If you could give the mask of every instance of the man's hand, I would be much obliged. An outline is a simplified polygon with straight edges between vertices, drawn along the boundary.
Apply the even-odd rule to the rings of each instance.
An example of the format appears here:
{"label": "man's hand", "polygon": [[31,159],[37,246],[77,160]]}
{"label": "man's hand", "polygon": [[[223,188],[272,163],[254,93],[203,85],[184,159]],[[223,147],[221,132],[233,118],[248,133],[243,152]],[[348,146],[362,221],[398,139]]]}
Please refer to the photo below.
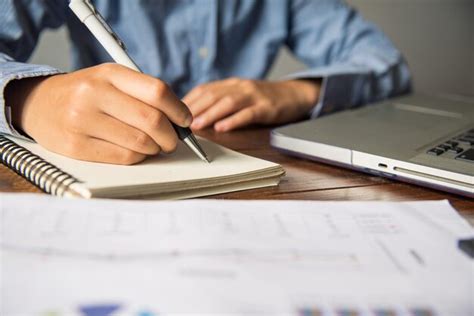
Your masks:
{"label": "man's hand", "polygon": [[116,64],[104,64],[68,74],[39,78],[14,81],[7,86],[6,95],[6,102],[12,109],[13,123],[40,144],[51,151],[81,160],[119,164],[133,164],[144,160],[147,155],[155,155],[161,151],[170,152],[176,149],[178,138],[169,120],[185,128],[192,123],[192,116],[188,109],[175,95],[167,85],[158,79],[142,74]]}
{"label": "man's hand", "polygon": [[183,102],[187,104],[194,117],[194,121],[191,127],[198,130],[212,125],[216,131],[223,132],[253,124],[272,124],[283,123],[299,119],[307,115],[319,98],[320,84],[318,80],[299,80],[275,82],[246,80],[237,78],[232,78],[227,80],[212,82],[198,86],[183,98]]}

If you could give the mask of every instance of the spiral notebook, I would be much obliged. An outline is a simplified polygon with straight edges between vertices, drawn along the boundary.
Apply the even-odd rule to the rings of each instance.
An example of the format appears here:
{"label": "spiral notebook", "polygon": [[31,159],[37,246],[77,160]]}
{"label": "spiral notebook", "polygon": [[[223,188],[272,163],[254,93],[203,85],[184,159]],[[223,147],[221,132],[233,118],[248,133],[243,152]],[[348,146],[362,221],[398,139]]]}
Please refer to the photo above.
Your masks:
{"label": "spiral notebook", "polygon": [[201,144],[212,160],[211,164],[204,163],[181,143],[173,154],[151,157],[139,164],[130,166],[125,166],[88,162],[71,159],[48,151],[35,143],[12,137],[0,135],[0,159],[2,163],[18,173],[47,193],[59,196],[91,198],[95,197],[106,198],[142,198],[165,199],[182,199],[277,185],[284,172],[283,168],[278,164],[249,156],[236,152],[201,138]]}

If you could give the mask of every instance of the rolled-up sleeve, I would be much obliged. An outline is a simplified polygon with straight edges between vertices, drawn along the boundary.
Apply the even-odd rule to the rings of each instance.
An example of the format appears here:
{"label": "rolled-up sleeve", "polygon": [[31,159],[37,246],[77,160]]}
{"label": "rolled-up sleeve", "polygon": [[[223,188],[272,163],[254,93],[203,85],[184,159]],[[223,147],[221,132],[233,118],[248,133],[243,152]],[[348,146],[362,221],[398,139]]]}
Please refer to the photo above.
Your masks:
{"label": "rolled-up sleeve", "polygon": [[46,28],[58,28],[64,23],[67,6],[67,1],[51,0],[34,0],[30,1],[22,0],[2,0],[0,3],[0,133],[11,134],[17,136],[22,136],[16,131],[11,122],[10,108],[8,106],[8,102],[5,98],[5,88],[12,80],[51,75],[62,72],[52,67],[44,65],[35,65],[26,63],[37,43],[38,38],[41,31]]}
{"label": "rolled-up sleeve", "polygon": [[287,45],[296,56],[308,65],[308,70],[290,75],[289,78],[298,79],[321,78],[322,84],[319,100],[311,112],[311,118],[322,114],[359,106],[406,93],[411,90],[411,79],[408,67],[403,57],[386,36],[374,25],[363,18],[356,10],[339,0],[293,0],[291,4],[289,30]]}

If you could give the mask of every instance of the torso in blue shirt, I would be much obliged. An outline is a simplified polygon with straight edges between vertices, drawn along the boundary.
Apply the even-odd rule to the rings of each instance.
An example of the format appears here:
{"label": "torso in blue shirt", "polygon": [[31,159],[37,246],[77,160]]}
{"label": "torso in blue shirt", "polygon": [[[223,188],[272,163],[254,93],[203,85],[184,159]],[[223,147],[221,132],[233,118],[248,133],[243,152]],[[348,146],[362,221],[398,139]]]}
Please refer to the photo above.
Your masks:
{"label": "torso in blue shirt", "polygon": [[[94,0],[94,4],[126,45],[131,56],[144,72],[167,82],[179,96],[183,96],[198,84],[234,76],[253,79],[261,79],[265,77],[282,45],[286,45],[295,55],[309,67],[307,71],[289,76],[293,78],[322,78],[322,90],[318,105],[311,111],[314,118],[324,111],[329,112],[368,103],[405,92],[410,89],[410,75],[401,55],[379,29],[365,20],[341,0]],[[1,0],[0,5],[0,87],[15,79],[56,74],[58,70],[45,65],[31,65],[25,63],[33,51],[41,31],[46,28],[56,28],[66,24],[71,36],[73,48],[73,64],[76,69],[112,61],[104,49],[68,8],[68,0]],[[0,115],[0,131],[15,134],[6,115]],[[0,89],[0,114],[5,106],[1,87]]]}
{"label": "torso in blue shirt", "polygon": [[[223,1],[213,0],[177,0],[171,1],[149,0],[132,1],[128,0],[96,0],[96,7],[124,42],[131,56],[145,73],[161,78],[170,84],[178,95],[182,95],[199,83],[235,76],[250,78],[264,78],[276,55],[280,46],[287,40],[289,24],[288,1],[280,0],[253,0],[241,1],[227,0]],[[69,14],[67,21],[73,42],[75,67],[80,68],[110,61],[110,57],[82,25],[79,21]]]}

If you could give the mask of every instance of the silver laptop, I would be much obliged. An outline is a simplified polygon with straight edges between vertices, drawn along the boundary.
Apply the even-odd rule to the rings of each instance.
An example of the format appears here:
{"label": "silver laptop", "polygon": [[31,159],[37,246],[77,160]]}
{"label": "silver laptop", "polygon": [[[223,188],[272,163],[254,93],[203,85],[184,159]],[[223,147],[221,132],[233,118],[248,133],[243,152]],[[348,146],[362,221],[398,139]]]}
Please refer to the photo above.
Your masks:
{"label": "silver laptop", "polygon": [[273,130],[271,136],[272,146],[289,154],[391,178],[418,184],[471,197],[474,197],[474,100],[466,98],[438,97],[411,95],[356,109],[325,116],[318,119],[290,125]]}

